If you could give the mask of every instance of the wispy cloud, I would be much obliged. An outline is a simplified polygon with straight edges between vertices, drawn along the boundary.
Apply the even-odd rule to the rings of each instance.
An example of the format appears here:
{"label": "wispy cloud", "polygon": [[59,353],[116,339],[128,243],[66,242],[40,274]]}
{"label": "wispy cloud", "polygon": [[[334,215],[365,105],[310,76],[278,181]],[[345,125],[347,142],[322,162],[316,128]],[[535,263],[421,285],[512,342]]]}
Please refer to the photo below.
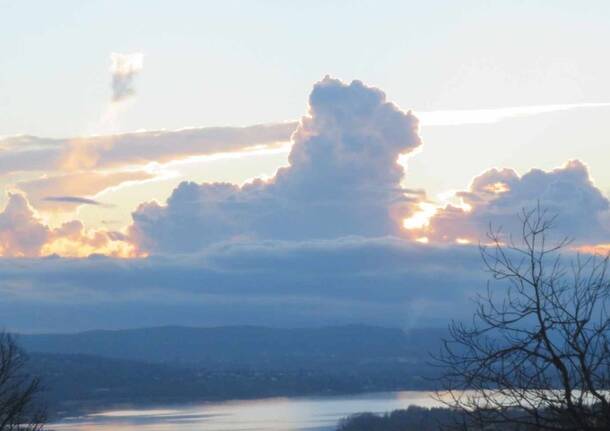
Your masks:
{"label": "wispy cloud", "polygon": [[[154,162],[164,163],[189,157],[241,151],[255,147],[262,148],[288,142],[299,123],[295,121],[255,125],[246,127],[209,127],[172,130],[157,130],[119,134],[55,139],[25,135],[0,138],[0,173],[55,170],[67,171],[83,169],[103,169]],[[597,103],[538,105],[469,110],[416,111],[415,115],[423,126],[452,126],[495,123],[512,118],[525,117],[579,109],[597,109],[610,107],[610,102]]]}
{"label": "wispy cloud", "polygon": [[83,171],[68,174],[44,177],[18,182],[15,187],[27,195],[29,202],[36,208],[41,210],[62,211],[70,211],[83,204],[94,204],[89,199],[104,190],[126,183],[134,181],[141,181],[153,178],[154,174],[144,171],[107,172]]}
{"label": "wispy cloud", "polygon": [[604,102],[602,103],[555,104],[545,105],[521,106],[485,109],[461,110],[449,110],[429,111],[415,112],[421,124],[427,126],[454,126],[474,124],[489,124],[512,118],[534,116],[549,113],[579,109],[604,108],[610,107],[610,102]]}
{"label": "wispy cloud", "polygon": [[273,147],[289,141],[291,135],[297,127],[297,122],[262,124],[245,127],[208,127],[173,130],[157,130],[108,135],[56,139],[24,135],[0,138],[0,175],[18,172],[47,172],[58,171],[63,173],[77,171],[84,169],[116,169],[129,165],[145,165],[152,162],[164,163],[192,157],[242,151],[247,149]]}
{"label": "wispy cloud", "polygon": [[77,204],[82,204],[98,206],[107,206],[107,204],[92,199],[76,196],[49,196],[42,199],[42,200],[50,202],[68,203]]}

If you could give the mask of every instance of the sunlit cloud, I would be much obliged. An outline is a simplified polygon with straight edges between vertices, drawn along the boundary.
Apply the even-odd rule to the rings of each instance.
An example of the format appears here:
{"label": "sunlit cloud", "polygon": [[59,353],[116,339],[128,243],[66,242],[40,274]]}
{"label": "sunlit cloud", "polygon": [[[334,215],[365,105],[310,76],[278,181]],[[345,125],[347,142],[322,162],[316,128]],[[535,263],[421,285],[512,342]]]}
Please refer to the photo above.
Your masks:
{"label": "sunlit cloud", "polygon": [[579,160],[573,160],[558,168],[547,171],[539,169],[533,169],[522,175],[511,169],[490,169],[475,177],[468,189],[455,193],[455,198],[461,201],[461,205],[448,204],[437,208],[433,215],[426,219],[422,212],[412,224],[416,234],[428,237],[432,241],[464,244],[484,240],[491,224],[496,228],[501,228],[506,235],[514,234],[519,235],[521,227],[518,216],[524,209],[534,208],[539,205],[552,215],[557,215],[555,222],[556,233],[561,236],[565,235],[574,239],[573,245],[588,250],[603,249],[603,246],[588,247],[592,244],[604,244],[610,242],[610,201],[593,183],[586,165]]}
{"label": "sunlit cloud", "polygon": [[56,255],[69,258],[84,258],[93,255],[103,255],[118,258],[134,258],[145,257],[146,254],[140,252],[130,243],[122,238],[112,235],[104,231],[85,231],[83,230],[71,236],[63,236],[56,234],[46,243],[40,248],[39,256],[47,256]]}
{"label": "sunlit cloud", "polygon": [[[439,206],[432,203],[426,202],[420,202],[418,205],[418,210],[410,217],[403,220],[403,227],[408,230],[422,229],[426,227],[430,223],[430,219],[435,215],[438,210]],[[427,242],[428,238],[426,238],[426,241],[420,241],[423,242]]]}
{"label": "sunlit cloud", "polygon": [[610,256],[610,243],[606,243],[602,244],[583,245],[573,248],[580,253],[597,255],[606,256]]}
{"label": "sunlit cloud", "polygon": [[18,193],[9,194],[7,206],[0,213],[0,256],[7,257],[40,257],[56,254],[66,257],[84,257],[94,254],[102,254],[115,257],[135,257],[144,256],[127,239],[125,235],[118,231],[96,230],[87,230],[79,220],[73,220],[65,223],[55,228],[50,227],[30,205],[25,197]]}
{"label": "sunlit cloud", "polygon": [[[8,187],[20,190],[48,233],[71,218],[101,226],[100,220],[122,220],[120,226],[126,228],[131,221],[130,213],[143,203],[136,212],[132,232],[151,242],[140,249],[148,251],[163,251],[165,240],[154,237],[165,228],[167,240],[174,244],[173,229],[182,230],[169,215],[171,204],[177,212],[185,210],[184,219],[208,232],[198,241],[194,236],[195,230],[187,230],[185,240],[194,242],[184,249],[198,249],[202,243],[243,237],[282,238],[331,237],[335,235],[396,235],[423,243],[441,241],[460,244],[474,241],[480,230],[473,227],[475,217],[491,216],[483,206],[522,192],[513,190],[518,184],[511,169],[488,174],[477,189],[454,191],[436,199],[406,192],[408,179],[403,175],[409,161],[423,146],[418,134],[419,126],[450,126],[494,123],[509,119],[577,109],[599,109],[609,107],[610,103],[591,103],[521,106],[492,109],[425,111],[415,114],[404,112],[386,100],[382,92],[356,81],[349,85],[327,78],[316,85],[310,99],[310,112],[299,121],[240,127],[211,127],[174,130],[155,130],[60,139],[48,139],[25,135],[0,139],[0,174]],[[229,175],[222,177],[223,184],[178,183],[182,181],[218,181],[211,175],[198,175],[205,163],[236,160],[238,167],[244,158],[272,158],[274,168],[251,172],[237,180]],[[84,225],[78,241],[57,237],[44,242],[36,253],[62,252],[75,257],[102,250],[119,255],[130,255],[133,251],[105,248],[96,242],[96,231],[86,231]],[[134,93],[133,79],[142,69],[142,55],[115,54],[112,59],[113,89],[119,101],[128,98]],[[443,224],[445,219],[454,222],[451,229]],[[102,211],[107,201],[116,207]],[[156,204],[169,196],[168,205]],[[206,226],[218,222],[223,228]],[[310,208],[315,217],[305,215]],[[576,172],[579,167],[574,165],[569,170]]]}
{"label": "sunlit cloud", "polygon": [[205,183],[183,182],[173,190],[165,205],[154,202],[143,203],[133,214],[132,237],[141,249],[153,253],[199,251],[213,243],[242,238],[279,239],[289,240],[320,238],[336,238],[348,235],[360,235],[368,237],[401,234],[401,221],[412,213],[420,195],[413,196],[401,186],[405,168],[397,162],[399,155],[410,153],[421,145],[416,117],[387,101],[384,93],[359,81],[348,83],[327,77],[315,84],[309,99],[309,111],[293,134],[287,166],[281,168],[265,182],[259,178],[240,186],[233,183]]}

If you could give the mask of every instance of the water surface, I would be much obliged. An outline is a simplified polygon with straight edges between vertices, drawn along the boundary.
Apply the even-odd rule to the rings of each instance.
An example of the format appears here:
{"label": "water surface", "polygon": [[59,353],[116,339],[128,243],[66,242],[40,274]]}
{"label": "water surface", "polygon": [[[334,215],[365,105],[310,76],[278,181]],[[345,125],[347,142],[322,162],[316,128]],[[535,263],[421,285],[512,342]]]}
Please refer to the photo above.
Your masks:
{"label": "water surface", "polygon": [[79,417],[66,419],[60,423],[50,425],[49,429],[60,431],[257,431],[333,431],[340,419],[352,414],[365,411],[380,413],[413,405],[430,407],[438,405],[429,392],[406,391],[330,397],[275,398],[243,401],[229,401],[149,409],[115,410]]}

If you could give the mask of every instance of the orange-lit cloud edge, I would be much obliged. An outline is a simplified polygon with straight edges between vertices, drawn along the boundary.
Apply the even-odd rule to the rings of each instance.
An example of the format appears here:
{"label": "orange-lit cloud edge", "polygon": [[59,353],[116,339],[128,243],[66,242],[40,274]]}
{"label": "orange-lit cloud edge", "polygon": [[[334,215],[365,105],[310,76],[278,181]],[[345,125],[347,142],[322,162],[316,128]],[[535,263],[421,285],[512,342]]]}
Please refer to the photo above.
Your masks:
{"label": "orange-lit cloud edge", "polygon": [[[29,236],[28,229],[45,232],[44,240],[34,247],[23,247],[19,245],[19,238],[13,238],[5,232],[0,233],[0,257],[27,258],[54,256],[69,258],[86,258],[96,254],[121,259],[131,259],[146,258],[149,254],[140,249],[129,234],[129,226],[124,226],[121,230],[88,229],[78,220],[71,220],[56,228],[49,227],[44,221],[44,216],[36,209],[31,206],[24,194],[17,192],[9,193],[9,201],[4,211],[0,215],[0,219],[10,212],[11,202],[17,199],[21,202],[20,212],[15,210],[8,218],[19,218],[29,226],[24,229],[18,226],[14,233]],[[462,196],[467,191],[456,191],[443,195],[448,202],[433,202],[423,199],[416,204],[416,210],[408,217],[402,220],[402,233],[401,238],[405,241],[428,245],[453,243],[459,246],[482,244],[480,236],[470,235],[466,232],[459,236],[448,237],[435,226],[435,219],[443,211],[459,211],[463,214],[469,214],[473,209],[472,205],[466,202]],[[572,249],[579,252],[589,254],[610,254],[610,243],[575,244]],[[490,196],[498,196],[510,192],[510,185],[501,181],[497,181],[483,187]],[[474,177],[468,189],[472,189],[474,183],[482,174]],[[556,170],[569,168],[571,161]],[[231,153],[229,157],[239,157],[239,153]]]}

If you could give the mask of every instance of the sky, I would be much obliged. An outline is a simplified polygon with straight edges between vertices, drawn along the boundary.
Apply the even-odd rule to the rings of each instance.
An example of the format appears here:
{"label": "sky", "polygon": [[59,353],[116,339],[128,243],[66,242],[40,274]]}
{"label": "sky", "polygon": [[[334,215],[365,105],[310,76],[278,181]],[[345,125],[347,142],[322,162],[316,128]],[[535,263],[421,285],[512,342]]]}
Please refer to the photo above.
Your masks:
{"label": "sky", "polygon": [[476,248],[491,221],[514,230],[517,212],[540,202],[559,215],[558,231],[575,238],[574,248],[606,251],[610,246],[610,170],[606,169],[610,150],[610,58],[605,55],[610,7],[606,1],[440,1],[420,2],[150,1],[33,2],[0,0],[0,187],[0,285],[4,326],[24,331],[62,331],[175,324],[261,324],[290,326],[364,322],[395,326],[434,325],[456,315],[455,301],[464,301],[486,282]]}

